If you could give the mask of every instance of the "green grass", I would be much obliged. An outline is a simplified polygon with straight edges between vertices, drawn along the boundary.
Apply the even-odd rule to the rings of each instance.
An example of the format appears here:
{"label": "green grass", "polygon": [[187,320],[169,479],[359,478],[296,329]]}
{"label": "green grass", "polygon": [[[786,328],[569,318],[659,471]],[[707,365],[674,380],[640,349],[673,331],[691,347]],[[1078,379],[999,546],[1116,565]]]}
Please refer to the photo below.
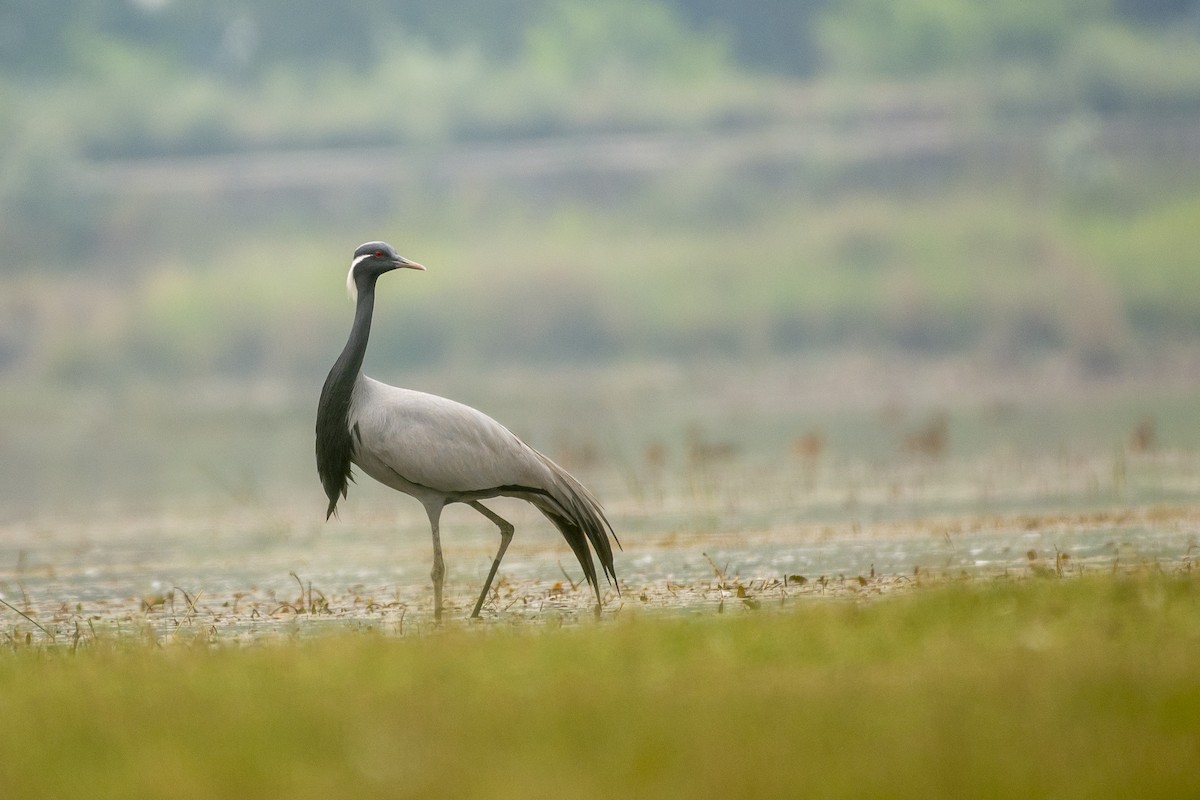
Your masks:
{"label": "green grass", "polygon": [[779,610],[708,617],[624,615],[615,622],[562,629],[529,627],[467,629],[454,625],[437,634],[405,638],[360,634],[242,648],[104,643],[74,652],[18,647],[0,658],[0,795],[7,797],[432,797],[755,797],[778,796],[999,797],[1194,796],[1200,789],[1196,760],[1200,747],[1200,583],[1185,575],[984,583],[928,589],[868,604],[806,602]]}

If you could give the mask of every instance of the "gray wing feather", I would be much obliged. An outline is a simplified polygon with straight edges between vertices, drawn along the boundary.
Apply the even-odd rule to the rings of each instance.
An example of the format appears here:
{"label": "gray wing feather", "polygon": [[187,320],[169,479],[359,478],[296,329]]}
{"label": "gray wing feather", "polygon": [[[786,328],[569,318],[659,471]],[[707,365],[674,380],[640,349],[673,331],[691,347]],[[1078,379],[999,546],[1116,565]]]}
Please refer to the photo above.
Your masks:
{"label": "gray wing feather", "polygon": [[508,485],[521,485],[546,489],[553,477],[543,458],[502,425],[480,411],[449,399],[421,392],[394,387],[364,377],[356,393],[350,417],[351,428],[358,424],[360,431],[358,447],[364,461],[371,459],[382,463],[408,481],[441,492],[450,493],[480,491]]}

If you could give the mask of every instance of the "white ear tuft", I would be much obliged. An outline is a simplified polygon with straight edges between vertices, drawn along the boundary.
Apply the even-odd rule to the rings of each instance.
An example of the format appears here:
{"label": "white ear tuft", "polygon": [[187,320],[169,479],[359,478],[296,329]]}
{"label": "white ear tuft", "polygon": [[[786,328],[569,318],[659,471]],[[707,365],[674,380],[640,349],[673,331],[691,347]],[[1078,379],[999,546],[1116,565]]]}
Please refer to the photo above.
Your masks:
{"label": "white ear tuft", "polygon": [[357,302],[357,288],[354,273],[356,267],[364,260],[370,257],[370,254],[356,257],[352,262],[349,269],[346,282],[348,294],[352,302]]}

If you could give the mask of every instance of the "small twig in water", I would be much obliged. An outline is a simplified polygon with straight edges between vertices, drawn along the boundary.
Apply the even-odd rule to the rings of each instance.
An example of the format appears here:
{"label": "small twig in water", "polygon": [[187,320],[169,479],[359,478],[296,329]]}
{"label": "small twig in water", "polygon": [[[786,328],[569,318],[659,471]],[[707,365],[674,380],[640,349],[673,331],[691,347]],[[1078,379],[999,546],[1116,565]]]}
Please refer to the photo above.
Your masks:
{"label": "small twig in water", "polygon": [[726,588],[728,584],[726,577],[726,572],[728,568],[728,563],[724,570],[719,567],[707,553],[701,553],[709,563],[718,579],[720,588]]}
{"label": "small twig in water", "polygon": [[571,586],[572,592],[576,591],[582,581],[578,582],[571,579],[571,578],[563,566],[561,561],[559,561],[558,565],[564,577]]}
{"label": "small twig in water", "polygon": [[197,614],[196,604],[202,595],[203,591],[199,591],[194,598],[181,588],[176,585],[173,589],[181,593],[186,601],[188,608],[184,615],[186,621],[190,622]]}
{"label": "small twig in water", "polygon": [[7,607],[22,617],[37,628],[53,642],[56,638],[47,629],[27,614],[11,604],[6,600],[0,597],[0,602]]}

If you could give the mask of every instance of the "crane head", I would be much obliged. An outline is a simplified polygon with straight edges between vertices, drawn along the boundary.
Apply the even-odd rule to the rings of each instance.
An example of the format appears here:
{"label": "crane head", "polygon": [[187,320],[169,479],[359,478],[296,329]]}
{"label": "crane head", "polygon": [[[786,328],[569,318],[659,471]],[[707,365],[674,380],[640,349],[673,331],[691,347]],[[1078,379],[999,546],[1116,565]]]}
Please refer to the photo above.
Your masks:
{"label": "crane head", "polygon": [[372,282],[386,272],[400,268],[426,270],[423,265],[398,255],[392,246],[385,242],[378,241],[361,244],[354,253],[347,278],[347,288],[352,300],[357,299],[359,282],[365,280]]}

